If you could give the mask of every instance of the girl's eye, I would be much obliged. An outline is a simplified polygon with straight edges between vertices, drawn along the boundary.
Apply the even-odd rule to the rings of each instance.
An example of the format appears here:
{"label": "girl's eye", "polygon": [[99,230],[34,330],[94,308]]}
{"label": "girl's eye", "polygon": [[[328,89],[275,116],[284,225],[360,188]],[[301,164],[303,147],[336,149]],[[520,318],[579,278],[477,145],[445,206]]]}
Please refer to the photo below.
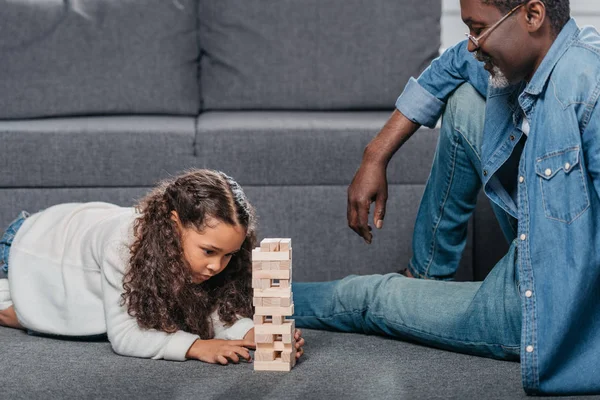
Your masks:
{"label": "girl's eye", "polygon": [[203,249],[205,254],[207,255],[211,255],[215,252],[212,250]]}

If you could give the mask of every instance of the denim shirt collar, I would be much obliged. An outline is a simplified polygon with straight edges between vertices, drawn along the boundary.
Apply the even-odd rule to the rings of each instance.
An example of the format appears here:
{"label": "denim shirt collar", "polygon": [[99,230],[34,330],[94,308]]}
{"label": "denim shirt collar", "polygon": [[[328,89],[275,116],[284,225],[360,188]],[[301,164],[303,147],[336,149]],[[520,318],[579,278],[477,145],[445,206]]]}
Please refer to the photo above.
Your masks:
{"label": "denim shirt collar", "polygon": [[524,90],[527,93],[535,96],[541,93],[549,77],[556,64],[567,50],[572,42],[579,33],[579,29],[574,19],[570,18],[556,38],[554,42],[533,76],[531,80]]}

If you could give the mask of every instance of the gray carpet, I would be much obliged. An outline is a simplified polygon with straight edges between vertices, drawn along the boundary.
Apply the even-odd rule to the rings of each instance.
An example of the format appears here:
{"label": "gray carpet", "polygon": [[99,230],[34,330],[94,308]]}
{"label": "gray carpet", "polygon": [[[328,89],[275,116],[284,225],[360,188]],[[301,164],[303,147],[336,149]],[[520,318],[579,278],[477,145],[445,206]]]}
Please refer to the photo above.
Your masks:
{"label": "gray carpet", "polygon": [[467,356],[373,336],[324,332],[306,330],[304,334],[307,342],[305,358],[289,373],[254,372],[251,364],[220,366],[193,361],[181,362],[158,361],[123,357],[113,353],[108,342],[87,342],[67,341],[29,336],[20,331],[0,327],[0,399],[237,399],[321,399],[325,398],[370,399],[515,399],[526,397],[521,388],[519,364]]}

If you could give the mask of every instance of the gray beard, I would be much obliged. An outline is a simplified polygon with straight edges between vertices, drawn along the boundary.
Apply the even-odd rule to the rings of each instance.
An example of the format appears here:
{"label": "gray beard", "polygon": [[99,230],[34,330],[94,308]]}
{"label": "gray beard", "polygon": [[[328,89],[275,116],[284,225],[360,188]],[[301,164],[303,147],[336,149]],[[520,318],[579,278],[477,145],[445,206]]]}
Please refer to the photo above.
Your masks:
{"label": "gray beard", "polygon": [[494,73],[490,74],[489,83],[493,88],[501,89],[502,88],[508,87],[510,84],[508,80],[501,70],[496,66],[493,66],[493,72]]}

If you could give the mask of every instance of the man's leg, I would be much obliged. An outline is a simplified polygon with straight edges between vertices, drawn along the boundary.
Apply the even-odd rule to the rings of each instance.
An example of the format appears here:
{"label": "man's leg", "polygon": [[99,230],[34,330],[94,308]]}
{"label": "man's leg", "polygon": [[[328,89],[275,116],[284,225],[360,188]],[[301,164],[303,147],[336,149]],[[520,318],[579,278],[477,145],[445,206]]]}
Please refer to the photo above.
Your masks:
{"label": "man's leg", "polygon": [[294,316],[296,327],[384,335],[399,339],[416,341],[423,344],[454,351],[488,357],[515,360],[519,358],[519,350],[521,323],[520,299],[515,276],[516,266],[516,241],[513,242],[508,253],[493,269],[483,282],[453,282],[407,278],[399,274],[360,276],[350,276],[339,281],[310,283],[292,283],[292,290],[294,294],[295,312]]}
{"label": "man's leg", "polygon": [[[485,113],[485,100],[470,84],[462,84],[449,99],[443,116],[439,139],[432,167],[420,205],[415,224],[412,244],[413,256],[408,265],[408,270],[414,277],[431,279],[448,280],[452,279],[457,269],[466,243],[468,221],[475,207],[477,197],[482,185],[480,154]],[[509,242],[516,236],[510,216],[498,207],[493,207],[504,233]]]}

